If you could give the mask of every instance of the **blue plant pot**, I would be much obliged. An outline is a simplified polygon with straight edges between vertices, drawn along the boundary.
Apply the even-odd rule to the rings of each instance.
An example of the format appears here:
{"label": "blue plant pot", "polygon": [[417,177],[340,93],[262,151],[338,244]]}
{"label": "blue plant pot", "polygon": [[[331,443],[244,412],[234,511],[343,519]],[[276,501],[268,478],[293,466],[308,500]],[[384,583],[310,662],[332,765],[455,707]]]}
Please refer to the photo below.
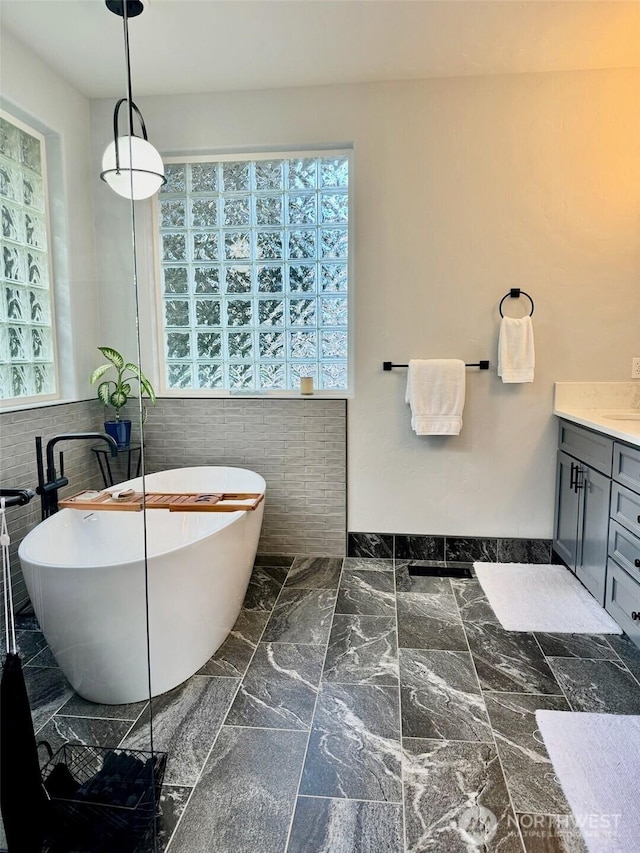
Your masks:
{"label": "blue plant pot", "polygon": [[119,448],[126,448],[129,446],[131,437],[131,420],[113,420],[105,421],[104,425],[106,433],[115,439]]}

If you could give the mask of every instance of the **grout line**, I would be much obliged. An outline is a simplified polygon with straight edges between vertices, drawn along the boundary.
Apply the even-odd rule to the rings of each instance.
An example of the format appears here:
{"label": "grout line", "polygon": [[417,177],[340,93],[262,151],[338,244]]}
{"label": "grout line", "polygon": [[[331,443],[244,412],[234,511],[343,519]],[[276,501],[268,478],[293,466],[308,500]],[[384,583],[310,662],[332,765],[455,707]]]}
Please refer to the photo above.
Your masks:
{"label": "grout line", "polygon": [[[202,777],[205,768],[216,744],[221,731],[225,727],[225,723],[230,710],[234,703],[247,672],[254,658],[267,626],[273,613],[284,588],[286,580],[285,576],[278,594],[270,611],[267,611],[269,615],[267,619],[242,677],[238,678],[238,686],[230,702],[224,718],[203,761],[202,765],[181,814],[165,847],[165,853],[168,853],[170,847],[178,829],[186,813],[190,802]],[[254,566],[252,570],[252,575],[255,568],[263,568],[259,566]],[[291,567],[286,570],[288,576]]]}
{"label": "grout line", "polygon": [[[602,635],[616,657],[615,659],[608,659],[614,662],[620,661],[624,666],[631,676],[638,684],[640,687],[640,676],[636,676],[630,668],[624,659],[611,644],[608,640],[606,635]],[[625,635],[614,635],[617,636],[627,636]]]}
{"label": "grout line", "polygon": [[[306,763],[311,735],[313,730],[313,725],[319,697],[323,687],[323,675],[326,662],[333,624],[335,617],[335,610],[337,603],[337,590],[334,604],[332,618],[325,646],[325,650],[313,711],[310,719],[309,732],[302,762],[292,809],[286,840],[284,847],[284,853],[287,851],[291,837],[297,804],[297,800],[300,795],[300,788]],[[338,582],[338,588],[339,588],[344,568],[344,559],[343,557]]]}
{"label": "grout line", "polygon": [[397,588],[395,535],[394,534],[393,545],[393,576],[394,598],[395,621],[396,633],[396,651],[398,675],[398,697],[400,736],[400,771],[401,793],[402,819],[402,839],[403,847],[406,853],[408,844],[407,829],[406,810],[405,767],[405,762],[403,740],[402,704],[401,691],[400,658],[399,631],[399,627],[397,603]]}
{"label": "grout line", "polygon": [[565,689],[564,689],[560,680],[557,676],[549,659],[550,656],[546,655],[535,633],[532,634],[532,635],[536,644],[540,650],[544,660],[552,674],[560,690],[560,695],[564,697],[571,711],[577,710],[573,706]]}
{"label": "grout line", "polygon": [[526,848],[519,823],[516,817],[517,814],[510,789],[496,738],[495,733],[487,708],[483,688],[477,670],[476,663],[469,643],[466,628],[458,600],[454,593],[455,606],[458,610],[459,616],[462,623],[464,635],[466,640],[469,654],[480,692],[485,707],[485,711],[493,739],[493,743],[502,774],[505,787],[508,797],[513,817],[518,829],[518,836],[520,840],[522,851],[526,852]]}

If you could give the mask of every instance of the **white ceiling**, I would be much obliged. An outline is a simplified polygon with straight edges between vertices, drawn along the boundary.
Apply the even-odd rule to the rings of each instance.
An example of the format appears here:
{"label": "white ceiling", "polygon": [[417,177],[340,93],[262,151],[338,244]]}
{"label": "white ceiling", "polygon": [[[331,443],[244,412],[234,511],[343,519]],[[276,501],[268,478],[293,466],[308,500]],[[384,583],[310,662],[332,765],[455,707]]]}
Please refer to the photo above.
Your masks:
{"label": "white ceiling", "polygon": [[[450,76],[627,67],[640,66],[640,1],[612,0],[605,2],[518,0],[267,0],[153,0],[143,15],[129,21],[134,95],[144,95],[233,90]],[[102,0],[0,0],[0,25],[28,46],[88,97],[114,97],[123,91],[124,63],[122,20],[108,11]]]}

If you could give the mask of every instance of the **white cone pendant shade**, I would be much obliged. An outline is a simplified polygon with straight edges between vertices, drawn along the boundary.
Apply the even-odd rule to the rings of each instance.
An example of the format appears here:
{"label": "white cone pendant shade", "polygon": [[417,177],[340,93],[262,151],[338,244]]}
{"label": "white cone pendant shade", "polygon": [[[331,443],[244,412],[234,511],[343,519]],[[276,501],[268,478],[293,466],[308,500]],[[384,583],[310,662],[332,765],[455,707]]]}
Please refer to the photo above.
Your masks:
{"label": "white cone pendant shade", "polygon": [[118,194],[126,198],[137,200],[149,198],[156,193],[165,182],[164,167],[160,154],[147,140],[136,136],[121,136],[109,144],[103,156],[101,178]]}

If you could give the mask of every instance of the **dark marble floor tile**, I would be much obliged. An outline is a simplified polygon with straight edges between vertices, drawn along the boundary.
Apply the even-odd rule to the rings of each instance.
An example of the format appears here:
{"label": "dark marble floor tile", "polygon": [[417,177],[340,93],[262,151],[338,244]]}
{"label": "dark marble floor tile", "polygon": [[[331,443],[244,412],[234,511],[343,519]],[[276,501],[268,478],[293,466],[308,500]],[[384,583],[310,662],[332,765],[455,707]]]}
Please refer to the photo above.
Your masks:
{"label": "dark marble floor tile", "polygon": [[480,609],[478,605],[474,609],[476,620],[464,619],[464,626],[482,689],[492,691],[549,694],[562,694],[561,690],[533,635],[525,632],[509,632],[489,619],[482,621]]}
{"label": "dark marble floor tile", "polygon": [[551,553],[551,541],[542,539],[497,539],[497,561],[507,563],[544,564],[550,563]]}
{"label": "dark marble floor tile", "polygon": [[399,647],[468,651],[468,647],[458,609],[454,597],[449,594],[397,593],[398,639]]}
{"label": "dark marble floor tile", "polygon": [[607,641],[613,649],[637,680],[640,682],[640,649],[625,635],[607,635]]}
{"label": "dark marble floor tile", "polygon": [[273,567],[254,568],[247,590],[243,604],[243,610],[254,610],[271,611],[276,601],[288,572],[287,568]]}
{"label": "dark marble floor tile", "polygon": [[329,640],[323,678],[327,681],[349,683],[362,683],[398,685],[398,676],[396,618],[347,615],[335,615]]}
{"label": "dark marble floor tile", "polygon": [[485,694],[486,705],[513,805],[516,811],[556,814],[570,814],[570,808],[554,773],[552,765],[537,728],[535,713],[538,709],[565,711],[571,710],[564,697],[506,693],[502,694]]}
{"label": "dark marble floor tile", "polygon": [[[33,630],[16,630],[16,642],[17,652],[20,657],[23,668],[46,646],[46,641],[42,632]],[[0,655],[3,659],[6,654],[5,628],[3,623],[0,639]],[[10,640],[10,648],[12,648],[12,640]]]}
{"label": "dark marble floor tile", "polygon": [[[395,575],[397,592],[406,592],[440,594],[452,594],[452,588],[449,578],[445,577],[435,577],[424,575],[411,575],[408,568],[409,563],[406,561],[400,561],[396,563]],[[443,568],[446,564],[442,561]]]}
{"label": "dark marble floor tile", "polygon": [[336,607],[336,613],[358,615],[387,616],[395,617],[395,601],[394,578],[391,572],[374,572],[366,570],[345,570],[342,575],[338,595]]}
{"label": "dark marble floor tile", "polygon": [[257,649],[225,721],[226,725],[253,726],[272,728],[309,730],[311,724],[324,660],[325,650],[324,646],[265,643],[261,643]]}
{"label": "dark marble floor tile", "polygon": [[135,721],[149,703],[144,701],[128,704],[114,705],[104,705],[88,701],[74,694],[59,711],[59,715],[95,718],[104,718],[122,720]]}
{"label": "dark marble floor tile", "polygon": [[308,735],[304,732],[225,727],[221,731],[208,759],[201,778],[187,806],[169,848],[172,853],[195,853],[199,851],[214,851],[220,853],[280,853],[285,849],[288,831],[295,804],[296,792]]}
{"label": "dark marble floor tile", "polygon": [[[164,853],[176,827],[185,809],[193,789],[190,787],[162,785],[158,815],[156,821],[156,840],[157,850],[153,853]],[[141,849],[137,853],[151,853],[147,850]]]}
{"label": "dark marble floor tile", "polygon": [[544,654],[548,656],[600,659],[615,659],[615,654],[604,636],[600,635],[576,634],[558,633],[560,634],[542,633],[536,632],[535,636]]}
{"label": "dark marble floor tile", "polygon": [[[169,753],[164,779],[165,784],[191,786],[195,784],[212,745],[231,704],[239,682],[236,678],[213,678],[202,676],[194,676],[182,685],[152,700],[154,749]],[[122,743],[122,747],[145,750],[149,748],[149,708],[140,717]]]}
{"label": "dark marble floor tile", "polygon": [[47,668],[25,667],[23,671],[32,717],[34,728],[36,732],[74,695],[73,689],[59,668]]}
{"label": "dark marble floor tile", "polygon": [[581,832],[572,815],[553,814],[547,815],[536,813],[517,813],[516,817],[523,840],[526,853],[587,853],[587,849]]}
{"label": "dark marble floor tile", "polygon": [[[50,719],[38,733],[38,740],[44,740],[49,743],[54,753],[66,743],[116,748],[132,726],[130,721],[75,717],[55,716]],[[42,749],[39,754],[44,760],[49,758]]]}
{"label": "dark marble floor tile", "polygon": [[498,627],[500,624],[479,582],[475,579],[464,580],[460,579],[452,579],[451,584],[460,612],[463,623],[480,621],[484,623],[492,623]]}
{"label": "dark marble floor tile", "polygon": [[400,671],[402,731],[404,737],[438,738],[465,741],[492,741],[492,733],[470,654],[466,652],[431,650],[399,649]]}
{"label": "dark marble floor tile", "polygon": [[242,610],[239,615],[230,633],[223,643],[208,662],[199,670],[198,675],[242,677],[245,672],[266,625],[269,617],[268,612],[258,610],[252,611]]}
{"label": "dark marble floor tile", "polygon": [[411,535],[397,534],[395,537],[395,556],[397,560],[430,560],[443,561],[445,558],[444,548],[445,538],[441,536]]}
{"label": "dark marble floor tile", "polygon": [[58,667],[58,664],[49,647],[45,646],[43,649],[30,659],[26,666],[31,667]]}
{"label": "dark marble floor tile", "polygon": [[393,572],[394,568],[394,559],[385,559],[362,557],[345,557],[343,563],[343,570],[361,570],[387,572]]}
{"label": "dark marble floor tile", "polygon": [[292,589],[284,588],[267,624],[262,639],[266,642],[277,642],[325,644],[328,639],[337,593],[331,590],[323,590]]}
{"label": "dark marble floor tile", "polygon": [[290,568],[295,558],[295,555],[260,554],[255,557],[254,566],[267,566],[272,567],[276,566],[281,567]]}
{"label": "dark marble floor tile", "polygon": [[310,558],[296,557],[289,571],[285,584],[286,588],[329,589],[338,589],[342,567],[343,558],[337,557],[324,558],[320,557]]}
{"label": "dark marble floor tile", "polygon": [[522,849],[496,749],[491,745],[420,739],[404,739],[403,744],[403,763],[406,847],[407,853],[424,853],[428,851],[454,853],[521,853]]}
{"label": "dark marble floor tile", "polygon": [[347,553],[349,557],[393,558],[393,534],[359,533],[348,533],[348,542]]}
{"label": "dark marble floor tile", "polygon": [[640,713],[640,686],[623,665],[611,660],[586,660],[574,658],[555,658],[549,658],[550,664],[574,711],[600,713],[625,714],[635,715]]}
{"label": "dark marble floor tile", "polygon": [[497,539],[493,538],[471,537],[467,538],[446,536],[445,545],[445,554],[444,559],[451,560],[469,562],[477,561],[496,562],[497,558]]}
{"label": "dark marble floor tile", "polygon": [[32,607],[30,605],[15,616],[15,620],[16,630],[35,630],[40,631],[40,626]]}
{"label": "dark marble floor tile", "polygon": [[398,804],[309,797],[298,797],[287,853],[404,853],[402,807]]}
{"label": "dark marble floor tile", "polygon": [[400,759],[401,755],[398,693],[397,688],[374,685],[352,685],[324,683],[319,696],[300,786],[300,794],[305,795],[394,802],[401,802]]}

